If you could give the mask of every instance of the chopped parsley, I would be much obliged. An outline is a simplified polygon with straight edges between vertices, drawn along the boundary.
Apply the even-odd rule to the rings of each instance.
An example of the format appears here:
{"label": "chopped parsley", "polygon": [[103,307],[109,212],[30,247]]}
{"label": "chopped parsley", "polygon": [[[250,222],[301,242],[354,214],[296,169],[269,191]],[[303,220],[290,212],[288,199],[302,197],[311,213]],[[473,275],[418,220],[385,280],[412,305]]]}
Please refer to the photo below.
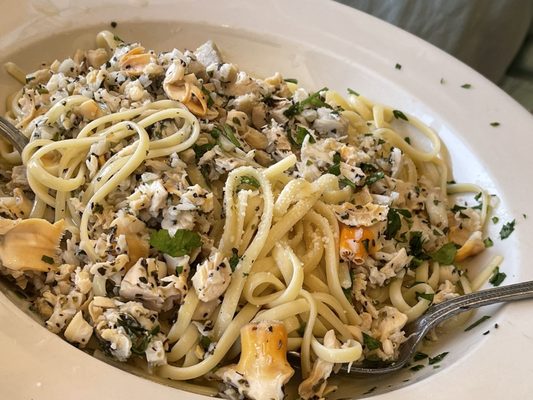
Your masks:
{"label": "chopped parsley", "polygon": [[429,358],[428,364],[431,365],[441,362],[449,353],[450,352],[444,352],[432,358]]}
{"label": "chopped parsley", "polygon": [[500,126],[500,123],[498,122],[491,122],[490,125],[494,127],[496,127]]}
{"label": "chopped parsley", "polygon": [[356,187],[355,183],[348,179],[349,178],[343,177],[339,179],[339,183],[344,187],[346,186],[350,186],[352,189],[356,189]]}
{"label": "chopped parsley", "polygon": [[424,299],[430,302],[433,302],[434,297],[434,293],[424,293],[416,292],[416,298],[419,299]]}
{"label": "chopped parsley", "polygon": [[472,85],[468,83],[466,83],[460,86],[462,87],[460,88],[469,89],[473,86]]}
{"label": "chopped parsley", "polygon": [[144,355],[148,345],[154,336],[158,334],[160,329],[159,325],[155,326],[152,330],[149,331],[142,326],[133,316],[125,313],[121,313],[117,320],[117,324],[122,327],[123,327],[126,333],[131,338],[131,350],[133,354],[140,356]]}
{"label": "chopped parsley", "polygon": [[439,262],[439,264],[446,265],[451,265],[455,258],[457,251],[455,244],[451,242],[445,244],[436,251],[431,254],[431,258],[435,261]]}
{"label": "chopped parsley", "polygon": [[235,135],[235,133],[233,129],[230,125],[226,124],[222,124],[214,128],[210,131],[210,135],[215,139],[219,139],[221,135],[223,136],[235,146],[237,147],[241,147],[241,143],[240,142]]}
{"label": "chopped parsley", "polygon": [[504,273],[499,271],[499,267],[496,267],[493,272],[493,274],[491,278],[489,279],[489,283],[490,283],[494,286],[499,286],[505,279],[507,275]]}
{"label": "chopped parsley", "polygon": [[405,137],[404,140],[406,143],[411,144],[411,140],[410,137]]}
{"label": "chopped parsley", "polygon": [[208,336],[201,336],[199,343],[202,348],[206,351],[208,350],[210,345],[211,345],[212,341]]}
{"label": "chopped parsley", "polygon": [[411,255],[415,256],[416,258],[423,259],[428,259],[428,255],[424,253],[423,248],[423,244],[424,240],[422,236],[422,232],[420,231],[412,231],[410,233],[409,246]]}
{"label": "chopped parsley", "polygon": [[229,260],[229,263],[232,271],[236,271],[235,270],[240,260],[240,258],[238,255],[238,251],[236,248],[232,248],[232,255]]}
{"label": "chopped parsley", "polygon": [[408,119],[404,113],[402,111],[398,110],[393,110],[393,114],[396,119],[401,119],[407,121],[408,121]]}
{"label": "chopped parsley", "polygon": [[490,237],[486,237],[488,238],[484,239],[483,243],[484,243],[485,248],[489,248],[493,246],[494,244],[494,243]]}
{"label": "chopped parsley", "polygon": [[178,257],[190,254],[191,251],[201,246],[202,244],[201,239],[199,234],[193,231],[185,229],[178,229],[173,237],[169,233],[165,228],[152,233],[150,237],[150,245],[154,248],[173,257]]}
{"label": "chopped parsley", "polygon": [[426,367],[424,366],[426,365],[420,364],[413,366],[409,368],[411,371],[415,372],[420,370]]}
{"label": "chopped parsley", "polygon": [[324,91],[329,89],[326,87],[310,95],[305,99],[299,102],[293,104],[287,109],[282,113],[288,118],[294,117],[302,112],[305,106],[310,105],[316,108],[324,107],[331,108],[320,96],[320,92]]}
{"label": "chopped parsley", "polygon": [[357,96],[359,96],[359,93],[353,90],[354,89],[347,88],[347,92],[350,94]]}
{"label": "chopped parsley", "polygon": [[175,275],[180,275],[183,271],[184,267],[180,265],[181,266],[177,266],[175,271]]}
{"label": "chopped parsley", "polygon": [[97,203],[93,203],[92,206],[92,212],[97,214],[101,214],[103,211],[103,206],[101,204]]}
{"label": "chopped parsley", "polygon": [[485,315],[464,329],[464,332],[470,331],[482,323],[492,317]]}
{"label": "chopped parsley", "polygon": [[305,127],[301,126],[297,126],[295,134],[289,135],[288,134],[288,138],[293,142],[293,144],[297,145],[301,147],[307,135],[308,136],[309,134],[309,141],[310,143],[314,143],[316,142],[312,135],[310,133]]}
{"label": "chopped parsley", "polygon": [[51,265],[54,264],[54,260],[53,258],[46,255],[44,255],[41,257],[41,261],[45,262],[46,263]]}
{"label": "chopped parsley", "polygon": [[337,151],[333,156],[333,164],[329,167],[328,172],[329,173],[338,176],[340,175],[340,167],[341,157],[339,153]]}
{"label": "chopped parsley", "polygon": [[285,79],[284,80],[284,81],[289,83],[298,84],[298,80],[294,78],[287,78]]}
{"label": "chopped parsley", "polygon": [[207,104],[208,108],[212,107],[214,105],[214,101],[212,97],[211,96],[211,92],[207,90],[203,85],[201,88],[202,93],[203,93],[207,100]]}
{"label": "chopped parsley", "polygon": [[124,42],[118,35],[114,35],[114,37],[113,37],[115,41]]}
{"label": "chopped parsley", "polygon": [[493,224],[497,224],[499,222],[499,218],[497,216],[493,216],[492,219]]}
{"label": "chopped parsley", "polygon": [[258,188],[260,187],[260,184],[258,180],[250,176],[242,176],[241,179],[241,185],[245,185],[250,186],[257,189]]}
{"label": "chopped parsley", "polygon": [[413,361],[419,361],[428,358],[428,355],[425,353],[418,351],[417,351],[413,357]]}
{"label": "chopped parsley", "polygon": [[387,221],[385,233],[385,238],[388,240],[392,239],[401,228],[401,220],[400,215],[401,215],[407,218],[411,218],[411,213],[405,209],[389,208],[387,216]]}
{"label": "chopped parsley", "polygon": [[440,80],[440,84],[445,84],[445,82],[446,82],[444,78],[441,78]]}
{"label": "chopped parsley", "polygon": [[511,221],[506,223],[502,226],[502,227],[500,231],[500,238],[503,240],[509,237],[514,230],[516,221],[514,220]]}
{"label": "chopped parsley", "polygon": [[367,178],[365,183],[367,184],[365,185],[371,185],[384,178],[385,177],[384,172],[380,171],[374,173]]}
{"label": "chopped parsley", "polygon": [[365,347],[370,351],[378,349],[381,347],[381,342],[377,339],[376,339],[369,335],[363,332],[363,339]]}
{"label": "chopped parsley", "polygon": [[116,28],[117,26],[118,25],[116,21],[111,21],[110,25],[112,28]]}
{"label": "chopped parsley", "polygon": [[398,63],[395,64],[395,69],[401,70],[402,69],[402,65]]}
{"label": "chopped parsley", "polygon": [[195,152],[196,159],[198,160],[208,151],[214,148],[215,146],[215,144],[211,143],[204,143],[206,144],[199,145],[195,144],[193,147],[194,152]]}

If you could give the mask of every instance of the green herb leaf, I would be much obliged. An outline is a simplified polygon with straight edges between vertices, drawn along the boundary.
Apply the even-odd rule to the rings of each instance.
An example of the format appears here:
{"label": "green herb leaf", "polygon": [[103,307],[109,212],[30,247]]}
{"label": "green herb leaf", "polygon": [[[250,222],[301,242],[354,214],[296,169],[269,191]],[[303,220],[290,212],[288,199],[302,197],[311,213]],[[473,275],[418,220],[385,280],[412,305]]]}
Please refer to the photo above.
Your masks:
{"label": "green herb leaf", "polygon": [[309,143],[313,143],[317,142],[315,140],[308,130],[302,126],[297,126],[295,135],[289,135],[289,138],[292,138],[293,143],[299,146],[301,146],[302,145],[304,141],[306,136],[309,135]]}
{"label": "green herb leaf", "polygon": [[259,188],[260,186],[260,184],[258,180],[253,177],[249,176],[242,176],[241,179],[241,185],[246,185],[251,186],[254,188]]}
{"label": "green herb leaf", "polygon": [[513,220],[509,222],[504,224],[501,229],[500,232],[500,237],[502,240],[508,238],[514,230],[515,226],[515,220]]}
{"label": "green herb leaf", "polygon": [[429,258],[427,254],[423,251],[423,241],[422,232],[418,231],[412,231],[410,233],[409,246],[411,255],[421,259],[427,259]]}
{"label": "green herb leaf", "polygon": [[420,361],[424,359],[428,358],[428,355],[425,353],[417,351],[413,357],[413,361]]}
{"label": "green herb leaf", "polygon": [[238,251],[236,248],[232,248],[232,255],[229,260],[229,263],[232,271],[236,271],[235,270],[240,260],[240,258],[238,255]]}
{"label": "green herb leaf", "polygon": [[335,153],[333,157],[333,164],[329,167],[328,172],[329,173],[338,176],[340,175],[340,167],[341,157],[339,153]]}
{"label": "green herb leaf", "polygon": [[96,214],[101,214],[103,211],[103,206],[101,204],[97,203],[93,203],[92,206],[92,212]]}
{"label": "green herb leaf", "polygon": [[40,94],[47,94],[50,92],[44,87],[39,87],[38,89],[37,87],[37,92]]}
{"label": "green herb leaf", "polygon": [[393,114],[396,119],[401,119],[407,121],[408,121],[408,119],[402,111],[398,110],[393,110]]}
{"label": "green herb leaf", "polygon": [[424,293],[416,292],[416,297],[417,299],[421,298],[426,300],[430,302],[433,302],[434,297],[434,293]]}
{"label": "green herb leaf", "polygon": [[405,137],[404,140],[406,143],[411,144],[411,140],[410,137]]}
{"label": "green herb leaf", "polygon": [[490,125],[494,127],[496,127],[500,126],[500,123],[498,122],[491,122]]}
{"label": "green herb leaf", "polygon": [[462,85],[461,88],[468,89],[469,89],[473,86],[471,84],[467,83],[466,83]]}
{"label": "green herb leaf", "polygon": [[230,125],[226,124],[222,124],[222,133],[231,143],[237,147],[241,147],[242,146],[240,142],[235,135],[235,133],[233,129]]}
{"label": "green herb leaf", "polygon": [[369,335],[363,332],[363,336],[364,344],[367,349],[371,351],[377,349],[381,347],[381,342],[377,339],[376,339]]}
{"label": "green herb leaf", "polygon": [[183,271],[184,267],[180,265],[181,266],[177,266],[175,271],[175,275],[180,275]]}
{"label": "green herb leaf", "polygon": [[386,229],[384,233],[387,240],[389,240],[394,237],[401,227],[401,222],[400,215],[397,210],[398,209],[390,208],[387,215],[387,220]]}
{"label": "green herb leaf", "polygon": [[384,172],[380,171],[374,173],[367,178],[365,182],[366,185],[371,185],[380,180],[384,178]]}
{"label": "green herb leaf", "polygon": [[208,336],[201,336],[199,343],[202,348],[206,351],[208,350],[210,345],[211,345],[212,341]]}
{"label": "green herb leaf", "polygon": [[214,105],[214,101],[212,97],[211,96],[211,92],[208,90],[203,86],[201,88],[202,93],[203,93],[207,100],[207,104],[208,108],[212,107]]}
{"label": "green herb leaf", "polygon": [[445,244],[436,251],[431,254],[431,258],[436,261],[443,265],[451,265],[453,262],[457,252],[457,249],[454,243],[449,242]]}
{"label": "green herb leaf", "polygon": [[402,69],[402,65],[398,63],[395,64],[395,69],[401,70]]}
{"label": "green herb leaf", "polygon": [[484,316],[483,316],[479,319],[464,329],[464,332],[470,331],[482,323],[492,317],[486,315]]}
{"label": "green herb leaf", "polygon": [[428,364],[431,365],[441,362],[449,353],[450,352],[444,352],[432,358],[429,358]]}
{"label": "green herb leaf", "polygon": [[113,37],[115,41],[124,42],[119,36],[115,35],[113,36],[115,37]]}
{"label": "green herb leaf", "polygon": [[117,324],[123,327],[127,334],[130,338],[132,343],[131,350],[133,354],[140,356],[144,355],[148,345],[152,339],[152,337],[159,332],[159,326],[155,327],[150,331],[144,328],[134,317],[130,315],[125,313],[121,313],[117,320]]}
{"label": "green herb leaf", "polygon": [[490,237],[486,237],[488,238],[484,239],[483,243],[484,243],[485,248],[489,248],[493,246],[494,244],[491,238]]}
{"label": "green herb leaf", "polygon": [[324,91],[329,89],[325,87],[314,93],[309,96],[305,99],[300,102],[293,103],[287,110],[285,110],[283,114],[288,118],[290,118],[301,113],[305,106],[310,105],[316,108],[324,107],[331,108],[328,104],[324,102],[320,96],[320,92]]}
{"label": "green herb leaf", "polygon": [[497,224],[499,222],[499,218],[497,216],[493,216],[492,219],[493,224]]}
{"label": "green herb leaf", "polygon": [[176,257],[187,255],[193,250],[201,246],[202,244],[201,239],[199,234],[193,231],[185,229],[178,229],[173,237],[171,237],[167,229],[161,229],[161,230],[153,232],[150,237],[150,245],[160,251],[171,256]]}
{"label": "green herb leaf", "polygon": [[359,96],[359,93],[353,90],[354,89],[347,88],[347,92],[350,94],[357,96]]}
{"label": "green herb leaf", "polygon": [[305,332],[306,324],[304,321],[299,327],[297,330],[298,334],[303,337]]}
{"label": "green herb leaf", "polygon": [[43,255],[41,258],[42,261],[46,263],[51,265],[54,264],[54,260],[53,258],[46,255]]}
{"label": "green herb leaf", "polygon": [[195,153],[196,159],[198,160],[208,151],[214,148],[215,146],[215,144],[210,143],[206,143],[201,145],[196,145],[196,143],[193,147],[193,149]]}
{"label": "green herb leaf", "polygon": [[355,190],[356,188],[356,187],[355,183],[350,180],[344,176],[339,179],[339,183],[344,187],[346,186],[350,186],[351,188]]}
{"label": "green herb leaf", "polygon": [[284,80],[284,81],[289,83],[298,84],[298,80],[293,78],[287,78],[285,79]]}
{"label": "green herb leaf", "polygon": [[499,271],[499,267],[496,267],[494,270],[493,274],[489,281],[493,286],[498,286],[505,280],[506,276],[506,274],[502,272]]}
{"label": "green herb leaf", "polygon": [[409,368],[411,371],[415,372],[420,370],[426,367],[424,366],[426,365],[420,364],[413,366]]}

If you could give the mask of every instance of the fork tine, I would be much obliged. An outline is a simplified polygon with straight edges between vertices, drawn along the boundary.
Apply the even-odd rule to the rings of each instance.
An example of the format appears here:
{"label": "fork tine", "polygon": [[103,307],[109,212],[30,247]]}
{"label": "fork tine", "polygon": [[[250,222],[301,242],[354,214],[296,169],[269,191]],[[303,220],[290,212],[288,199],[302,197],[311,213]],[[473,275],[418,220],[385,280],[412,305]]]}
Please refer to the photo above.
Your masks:
{"label": "fork tine", "polygon": [[0,135],[8,140],[21,155],[23,150],[29,142],[28,138],[27,138],[14,126],[10,122],[4,118],[0,116]]}

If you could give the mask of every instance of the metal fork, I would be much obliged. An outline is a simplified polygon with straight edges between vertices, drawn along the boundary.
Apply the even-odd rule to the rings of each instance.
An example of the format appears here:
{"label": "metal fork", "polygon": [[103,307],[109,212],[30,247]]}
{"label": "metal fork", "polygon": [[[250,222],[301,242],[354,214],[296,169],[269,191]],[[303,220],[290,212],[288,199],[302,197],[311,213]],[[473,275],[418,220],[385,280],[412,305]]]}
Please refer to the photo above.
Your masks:
{"label": "metal fork", "polygon": [[472,293],[458,297],[430,307],[426,313],[416,320],[406,325],[405,330],[408,339],[400,345],[399,358],[391,364],[383,365],[353,365],[348,372],[347,367],[343,366],[342,372],[352,374],[379,375],[391,373],[397,371],[406,365],[414,356],[417,346],[429,331],[437,325],[447,319],[463,312],[484,306],[502,302],[506,302],[533,298],[533,281],[527,281],[521,283],[498,287]]}
{"label": "metal fork", "polygon": [[13,125],[9,121],[4,118],[0,116],[0,136],[6,139],[12,144],[17,151],[21,154],[25,146],[29,143],[29,139],[25,136]]}

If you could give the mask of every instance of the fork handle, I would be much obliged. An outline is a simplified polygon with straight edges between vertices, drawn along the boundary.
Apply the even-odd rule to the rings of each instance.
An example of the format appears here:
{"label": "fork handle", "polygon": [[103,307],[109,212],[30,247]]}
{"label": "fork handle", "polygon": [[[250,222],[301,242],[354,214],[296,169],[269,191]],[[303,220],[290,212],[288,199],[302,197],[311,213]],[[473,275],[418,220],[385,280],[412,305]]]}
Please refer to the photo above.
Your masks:
{"label": "fork handle", "polygon": [[488,305],[503,302],[513,301],[533,298],[533,281],[528,281],[524,282],[475,292],[452,299],[431,307],[423,318],[425,327],[427,331],[441,322],[453,316],[466,311]]}
{"label": "fork handle", "polygon": [[21,155],[24,148],[29,142],[28,138],[25,136],[14,126],[6,119],[0,116],[0,130],[5,134],[0,136],[5,137],[14,147]]}

